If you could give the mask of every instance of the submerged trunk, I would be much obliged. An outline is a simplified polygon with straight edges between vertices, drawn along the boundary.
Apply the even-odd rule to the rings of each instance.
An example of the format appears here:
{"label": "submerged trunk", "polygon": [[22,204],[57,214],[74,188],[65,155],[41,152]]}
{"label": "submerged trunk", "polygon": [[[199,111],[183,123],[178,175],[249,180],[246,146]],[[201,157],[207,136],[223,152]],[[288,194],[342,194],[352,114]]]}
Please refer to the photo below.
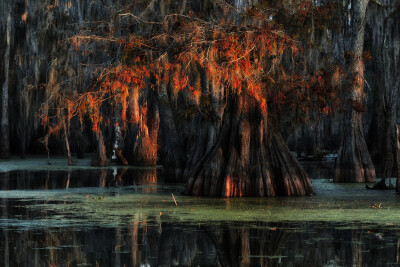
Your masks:
{"label": "submerged trunk", "polygon": [[[185,193],[191,195],[221,196],[230,197],[253,196],[300,196],[312,194],[313,190],[309,179],[301,166],[291,153],[282,138],[270,122],[267,115],[263,115],[257,103],[245,96],[230,97],[218,135],[212,146],[204,153],[202,158],[198,160],[196,166],[191,169]],[[204,135],[212,137],[207,131],[203,130]]]}
{"label": "submerged trunk", "polygon": [[1,113],[0,142],[1,150],[0,154],[0,158],[10,158],[10,152],[9,129],[9,113],[8,102],[9,94],[8,96],[9,90],[9,72],[10,58],[11,36],[11,10],[8,14],[6,26],[6,48],[4,56],[4,84],[2,85],[1,106]]}
{"label": "submerged trunk", "polygon": [[348,77],[345,86],[349,88],[348,104],[348,108],[343,116],[343,122],[342,129],[343,133],[341,145],[337,161],[336,161],[334,182],[374,182],[376,178],[375,170],[364,137],[362,121],[362,115],[365,109],[363,104],[364,92],[364,64],[362,56],[363,52],[365,21],[366,11],[369,0],[352,0],[349,12],[349,18],[347,27],[350,40],[350,45],[346,55],[346,60]]}
{"label": "submerged trunk", "polygon": [[104,167],[108,166],[108,162],[106,154],[106,148],[104,142],[103,136],[101,131],[100,130],[96,132],[97,149],[95,152],[92,158],[91,165],[94,166],[100,167]]}

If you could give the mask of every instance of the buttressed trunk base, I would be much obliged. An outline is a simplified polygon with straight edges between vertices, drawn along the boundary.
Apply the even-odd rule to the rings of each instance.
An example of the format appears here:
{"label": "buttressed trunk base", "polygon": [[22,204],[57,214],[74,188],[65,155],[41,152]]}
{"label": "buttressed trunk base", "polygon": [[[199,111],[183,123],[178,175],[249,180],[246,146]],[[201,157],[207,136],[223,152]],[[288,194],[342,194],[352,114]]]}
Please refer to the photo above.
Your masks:
{"label": "buttressed trunk base", "polygon": [[237,104],[231,102],[224,116],[218,139],[213,147],[207,152],[192,171],[189,177],[185,193],[189,195],[221,196],[228,197],[257,196],[302,196],[314,193],[310,180],[281,137],[268,122],[267,115],[263,115],[258,106],[254,101],[242,96],[237,99]]}
{"label": "buttressed trunk base", "polygon": [[368,183],[375,182],[376,178],[375,170],[368,150],[366,144],[364,137],[362,125],[362,113],[355,110],[353,110],[348,114],[344,115],[343,137],[340,151],[336,162],[334,182],[366,182]]}

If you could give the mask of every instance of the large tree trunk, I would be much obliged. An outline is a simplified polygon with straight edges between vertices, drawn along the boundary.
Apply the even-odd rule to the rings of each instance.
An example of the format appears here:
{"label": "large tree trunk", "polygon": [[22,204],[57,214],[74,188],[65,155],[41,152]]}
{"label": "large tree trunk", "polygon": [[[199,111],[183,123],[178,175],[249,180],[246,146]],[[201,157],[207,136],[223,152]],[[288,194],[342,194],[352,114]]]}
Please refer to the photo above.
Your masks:
{"label": "large tree trunk", "polygon": [[342,142],[335,168],[335,173],[334,182],[374,182],[376,179],[375,170],[364,139],[362,123],[362,115],[359,111],[351,110],[348,114],[344,114],[343,123],[343,133]]}
{"label": "large tree trunk", "polygon": [[104,167],[108,166],[108,162],[106,152],[106,148],[104,142],[103,136],[101,130],[98,130],[96,133],[97,149],[94,154],[92,158],[91,165],[94,166],[100,167]]}
{"label": "large tree trunk", "polygon": [[6,49],[4,55],[4,83],[2,87],[1,102],[1,111],[0,134],[0,145],[1,147],[0,158],[10,158],[10,152],[9,129],[9,116],[8,109],[9,109],[8,105],[9,97],[8,93],[9,89],[9,71],[10,59],[11,37],[11,11],[9,11],[7,19],[6,28],[6,37],[5,35],[6,43]]}
{"label": "large tree trunk", "polygon": [[348,108],[343,116],[343,122],[342,129],[343,133],[341,145],[337,161],[335,167],[335,173],[334,182],[374,182],[376,178],[375,170],[364,138],[362,120],[362,114],[365,108],[363,104],[364,92],[364,64],[362,56],[363,52],[364,39],[365,19],[366,11],[369,0],[353,0],[351,3],[351,8],[349,13],[348,30],[350,45],[346,55],[346,60],[348,77],[345,85],[349,90],[349,95],[347,101]]}
{"label": "large tree trunk", "polygon": [[396,153],[395,148],[396,150],[395,137],[395,126],[394,122],[392,108],[388,102],[387,109],[389,110],[384,110],[385,115],[384,122],[384,144],[382,149],[383,151],[383,162],[382,181],[384,182],[386,178],[392,177],[394,166],[395,168]]}
{"label": "large tree trunk", "polygon": [[375,92],[372,105],[374,109],[369,135],[369,144],[370,152],[375,164],[379,164],[379,168],[382,173],[382,177],[393,177],[396,172],[396,134],[397,102],[398,102],[400,81],[400,71],[398,64],[400,57],[399,51],[400,41],[400,25],[396,12],[400,10],[397,6],[399,2],[386,0],[382,2],[386,7],[384,8],[380,7],[371,9],[367,24],[373,48],[372,50],[373,64],[369,65],[375,77],[370,83]]}
{"label": "large tree trunk", "polygon": [[166,86],[165,83],[161,89],[160,87],[159,99],[158,101],[160,113],[160,122],[161,142],[160,159],[163,166],[162,172],[164,178],[170,181],[181,182],[183,181],[183,171],[185,166],[186,156],[183,151],[176,126],[170,102],[166,94],[160,92],[166,92]]}
{"label": "large tree trunk", "polygon": [[[221,196],[230,197],[253,196],[300,196],[313,194],[311,183],[308,177],[279,134],[274,128],[267,115],[262,113],[257,103],[248,96],[235,96],[231,94],[228,98],[228,103],[218,135],[212,146],[204,153],[202,158],[198,160],[196,166],[191,169],[185,193],[191,195]],[[212,137],[207,130],[202,129],[204,135]]]}
{"label": "large tree trunk", "polygon": [[[396,169],[396,146],[395,135],[396,129],[395,116],[396,112],[394,107],[395,101],[394,99],[386,100],[380,98],[377,102],[377,109],[374,113],[369,133],[369,144],[371,156],[375,165],[377,171],[377,175],[381,174],[382,180],[388,177],[392,177]],[[384,94],[381,98],[387,98]]]}

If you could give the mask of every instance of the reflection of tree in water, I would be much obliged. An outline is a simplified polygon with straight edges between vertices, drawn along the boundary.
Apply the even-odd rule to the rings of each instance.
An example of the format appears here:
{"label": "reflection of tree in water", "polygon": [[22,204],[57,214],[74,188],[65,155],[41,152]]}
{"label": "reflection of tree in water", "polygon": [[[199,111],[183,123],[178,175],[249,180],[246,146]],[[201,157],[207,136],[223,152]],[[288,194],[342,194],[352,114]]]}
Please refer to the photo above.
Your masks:
{"label": "reflection of tree in water", "polygon": [[[157,169],[132,169],[124,168],[116,170],[118,169],[113,170],[105,169],[100,170],[98,176],[100,180],[99,186],[103,188],[106,187],[135,186],[152,186],[157,184]],[[156,188],[142,188],[147,193],[157,193]]]}
{"label": "reflection of tree in water", "polygon": [[[358,229],[356,229],[351,231],[351,257],[347,257],[352,259],[351,265],[356,267],[360,267],[363,266],[362,261],[362,240],[363,235],[362,230]],[[343,259],[344,260],[347,258]]]}
{"label": "reflection of tree in water", "polygon": [[177,265],[188,266],[204,265],[205,266],[273,266],[278,265],[280,255],[291,235],[289,232],[280,230],[265,224],[258,224],[255,229],[246,227],[246,223],[238,223],[233,225],[225,226],[201,227],[189,229],[183,231],[175,226],[169,225],[163,226],[163,231],[160,242],[160,251],[158,259],[158,265],[165,266]]}
{"label": "reflection of tree in water", "polygon": [[[283,259],[284,266],[297,266],[306,263],[310,266],[363,266],[363,242],[365,242],[365,238],[361,229],[342,229],[333,223],[303,223],[297,224],[295,228],[302,230],[294,232],[290,241],[286,246],[284,253],[287,257]],[[369,248],[373,247],[372,243]]]}
{"label": "reflection of tree in water", "polygon": [[[152,186],[157,184],[157,170],[155,169],[131,169],[126,168],[119,170],[118,174],[115,177],[113,181],[112,186],[127,186],[131,185],[138,186]],[[149,193],[154,193],[150,189]]]}
{"label": "reflection of tree in water", "polygon": [[384,230],[372,230],[367,234],[363,228],[369,226],[361,225],[355,229],[340,229],[333,223],[304,223],[296,224],[290,223],[269,224],[265,223],[254,224],[250,223],[237,223],[232,225],[205,227],[188,227],[184,230],[179,229],[176,225],[163,225],[163,232],[160,242],[160,253],[157,260],[160,265],[168,266],[176,264],[183,265],[251,266],[384,266],[396,264],[397,247],[391,244],[397,240],[394,230],[383,234],[389,238],[382,237],[376,232]]}
{"label": "reflection of tree in water", "polygon": [[[2,244],[0,248],[3,253],[2,253],[0,253],[0,255],[3,254],[5,258],[0,257],[1,261],[0,260],[0,265],[2,264],[5,266],[9,266],[9,231],[6,231],[2,230],[1,240],[0,244]],[[2,198],[1,203],[1,216],[0,218],[8,218],[9,214],[8,209],[9,211],[9,206],[6,198]],[[8,188],[8,179],[9,173],[7,172],[1,177],[5,180],[5,184],[3,181],[1,188],[1,190],[7,190]]]}
{"label": "reflection of tree in water", "polygon": [[202,229],[196,229],[196,227],[188,227],[187,231],[183,231],[179,228],[168,224],[169,225],[163,225],[162,230],[162,234],[160,238],[158,260],[157,265],[162,266],[167,266],[176,265],[187,266],[206,265],[210,266],[215,264],[217,259],[216,252],[217,247],[207,232]]}
{"label": "reflection of tree in water", "polygon": [[152,186],[157,184],[157,169],[138,169],[122,168],[106,169],[80,170],[56,171],[20,171],[0,173],[0,188],[7,190],[29,190],[33,189],[42,190],[61,189],[89,187],[103,187],[135,186]]}
{"label": "reflection of tree in water", "polygon": [[[252,258],[248,255],[259,255],[261,249],[261,255],[273,255],[279,251],[284,244],[287,235],[278,230],[274,231],[270,229],[249,230],[243,226],[220,226],[204,227],[188,226],[181,224],[161,224],[160,218],[155,218],[149,223],[148,218],[140,214],[134,214],[130,224],[127,228],[119,227],[112,229],[93,229],[89,231],[76,231],[72,229],[49,229],[45,231],[11,231],[7,238],[7,246],[12,249],[7,253],[11,261],[10,266],[17,265],[27,266],[33,263],[34,266],[59,265],[69,264],[71,266],[86,263],[94,265],[105,266],[112,264],[112,266],[137,266],[141,265],[162,266],[180,265],[185,266],[248,266],[252,265],[263,266],[272,266],[271,263],[277,263],[277,260],[270,260],[263,258]],[[3,254],[0,258],[2,267],[7,258],[2,258]],[[256,238],[259,233],[262,238]]]}
{"label": "reflection of tree in water", "polygon": [[283,248],[290,237],[290,233],[278,229],[265,224],[259,224],[254,228],[250,229],[245,226],[230,227],[224,231],[224,238],[218,237],[220,250],[221,259],[225,258],[221,263],[225,266],[273,266],[277,265]]}
{"label": "reflection of tree in water", "polygon": [[[174,222],[162,223],[166,218],[162,215],[149,217],[137,211],[119,226],[112,228],[101,228],[83,229],[65,228],[38,230],[2,230],[0,246],[0,266],[47,266],[51,264],[75,266],[81,264],[88,264],[102,266],[170,266],[174,265],[185,266],[381,266],[394,265],[398,254],[396,243],[397,239],[396,230],[384,229],[367,231],[361,226],[357,229],[341,229],[332,223],[261,223],[239,222],[227,224],[202,225],[198,226]],[[384,238],[379,239],[376,235],[378,230]],[[3,208],[2,215],[9,212]]]}

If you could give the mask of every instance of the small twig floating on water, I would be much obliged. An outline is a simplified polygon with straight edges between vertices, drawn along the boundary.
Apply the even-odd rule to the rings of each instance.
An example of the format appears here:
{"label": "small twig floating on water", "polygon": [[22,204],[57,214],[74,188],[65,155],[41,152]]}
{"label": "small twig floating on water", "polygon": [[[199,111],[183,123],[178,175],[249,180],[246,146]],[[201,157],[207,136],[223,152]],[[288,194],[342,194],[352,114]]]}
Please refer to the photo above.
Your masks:
{"label": "small twig floating on water", "polygon": [[172,192],[171,194],[176,206],[178,206],[178,205],[174,196]]}

